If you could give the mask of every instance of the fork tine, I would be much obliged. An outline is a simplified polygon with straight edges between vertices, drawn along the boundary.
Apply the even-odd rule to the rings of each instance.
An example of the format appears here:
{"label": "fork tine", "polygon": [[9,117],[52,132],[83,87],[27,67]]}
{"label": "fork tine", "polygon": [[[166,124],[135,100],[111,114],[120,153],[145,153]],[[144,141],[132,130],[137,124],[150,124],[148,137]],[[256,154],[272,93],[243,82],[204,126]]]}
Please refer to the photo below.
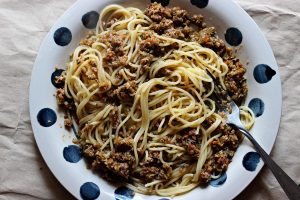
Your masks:
{"label": "fork tine", "polygon": [[221,100],[221,97],[220,97],[215,93],[214,92],[211,96],[211,97],[215,102],[216,108],[217,106],[218,111],[225,112],[226,112],[227,109],[226,106],[224,106]]}
{"label": "fork tine", "polygon": [[213,74],[212,75],[210,71],[206,69],[207,74],[210,76],[215,84],[214,92],[219,99],[223,102],[224,101],[228,102],[227,103],[231,101],[231,98],[228,93],[226,89],[223,88],[219,80],[215,78]]}

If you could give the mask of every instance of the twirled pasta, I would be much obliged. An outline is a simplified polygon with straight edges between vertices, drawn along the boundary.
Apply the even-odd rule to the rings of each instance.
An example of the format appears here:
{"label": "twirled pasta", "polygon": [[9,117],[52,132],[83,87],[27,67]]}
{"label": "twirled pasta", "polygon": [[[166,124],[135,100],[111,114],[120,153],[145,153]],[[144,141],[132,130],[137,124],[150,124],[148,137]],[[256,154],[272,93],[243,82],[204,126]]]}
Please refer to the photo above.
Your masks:
{"label": "twirled pasta", "polygon": [[[167,180],[163,179],[146,182],[138,177],[131,174],[128,178],[128,186],[138,192],[148,194],[156,194],[164,196],[174,196],[191,190],[199,185],[199,175],[207,158],[213,154],[210,145],[215,139],[221,137],[222,133],[215,130],[224,122],[223,117],[218,114],[214,100],[211,96],[214,89],[214,83],[206,71],[210,71],[220,82],[225,89],[224,78],[230,69],[213,50],[203,47],[195,42],[189,42],[160,35],[150,30],[149,26],[153,22],[141,10],[131,7],[127,8],[117,5],[110,5],[102,10],[96,30],[96,34],[89,37],[90,45],[82,44],[76,48],[65,73],[66,80],[64,90],[66,97],[73,100],[76,107],[81,145],[90,144],[108,158],[116,150],[114,141],[119,135],[127,132],[132,139],[132,148],[130,153],[135,158],[131,170],[137,174],[141,169],[141,162],[148,161],[150,152],[158,152],[161,163],[170,167],[172,171]],[[126,56],[126,65],[132,67],[132,71],[123,67],[107,67],[103,59],[108,55],[108,46],[100,39],[112,33],[123,38],[123,49]],[[185,148],[175,143],[162,143],[160,139],[168,135],[174,142],[180,132],[187,129],[194,129],[201,139],[198,145],[200,154],[194,162],[190,161]],[[166,54],[154,58],[147,73],[141,73],[143,65],[140,61],[144,54],[140,49],[144,34],[156,38],[159,42],[160,47],[166,47],[174,45]],[[122,102],[118,105],[114,105],[103,100],[103,95],[115,88],[124,84],[129,81],[134,81],[137,87],[132,102]],[[250,129],[254,122],[253,114],[247,107],[242,106],[241,118],[247,129]],[[109,117],[111,112],[116,112],[118,124],[114,128],[114,121]],[[208,126],[202,125],[209,117],[213,122]],[[106,22],[113,19],[118,19],[107,28]],[[131,126],[137,126],[136,130],[130,131]],[[162,77],[162,71],[166,72]]]}

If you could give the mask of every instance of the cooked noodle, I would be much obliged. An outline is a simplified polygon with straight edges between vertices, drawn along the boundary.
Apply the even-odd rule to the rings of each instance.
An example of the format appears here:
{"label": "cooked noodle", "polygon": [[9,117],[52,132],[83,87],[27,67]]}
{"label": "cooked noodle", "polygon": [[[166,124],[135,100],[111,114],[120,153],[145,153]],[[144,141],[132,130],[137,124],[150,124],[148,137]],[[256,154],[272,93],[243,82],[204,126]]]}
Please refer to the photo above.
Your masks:
{"label": "cooked noodle", "polygon": [[[188,42],[158,34],[150,30],[152,20],[139,9],[131,7],[127,8],[117,5],[110,5],[102,10],[96,30],[96,34],[90,36],[89,40],[93,42],[88,45],[81,45],[76,48],[64,76],[66,77],[64,91],[67,98],[73,99],[75,104],[81,145],[90,144],[97,149],[98,154],[108,158],[112,153],[117,151],[115,141],[121,134],[126,134],[132,138],[132,148],[130,153],[134,158],[130,175],[126,178],[128,187],[138,192],[146,194],[156,194],[164,196],[173,196],[188,192],[200,184],[200,174],[206,161],[213,153],[210,144],[217,138],[222,137],[222,132],[216,132],[218,127],[225,122],[223,117],[217,113],[215,101],[211,96],[214,89],[214,83],[206,71],[207,70],[216,77],[225,89],[225,77],[229,70],[223,59],[212,50],[201,46],[196,42]],[[101,39],[112,33],[124,39],[121,47],[124,51],[126,65],[130,66],[132,70],[122,67],[110,67],[106,66],[104,59],[108,54],[108,46]],[[141,172],[142,163],[150,159],[150,153],[157,152],[159,162],[171,170],[170,176],[166,179],[153,180],[149,182],[136,175]],[[154,57],[149,70],[144,73],[139,73],[143,71],[141,42],[145,36],[158,39],[160,48],[174,46],[163,55]],[[193,162],[187,153],[187,149],[175,142],[180,132],[193,129],[200,138],[199,147],[199,156]],[[131,102],[122,100],[117,104],[109,103],[103,99],[104,94],[108,93],[129,81],[133,81],[137,88]],[[242,105],[241,110],[241,118],[246,128],[250,129],[254,122],[253,111]],[[160,140],[165,137],[169,137],[174,142],[165,143]],[[113,19],[117,19],[109,27],[105,24]],[[212,123],[204,125],[207,119],[211,119]],[[115,113],[117,117],[112,120],[111,113]],[[131,131],[132,126],[137,128]],[[217,173],[211,177],[217,177]]]}

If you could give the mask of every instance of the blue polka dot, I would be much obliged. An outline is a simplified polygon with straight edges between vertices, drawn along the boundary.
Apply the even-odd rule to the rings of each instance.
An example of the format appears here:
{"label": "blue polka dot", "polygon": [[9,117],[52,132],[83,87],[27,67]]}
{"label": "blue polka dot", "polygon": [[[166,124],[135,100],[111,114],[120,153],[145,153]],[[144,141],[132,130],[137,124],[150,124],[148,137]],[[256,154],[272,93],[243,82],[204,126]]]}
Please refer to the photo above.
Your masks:
{"label": "blue polka dot", "polygon": [[51,77],[51,81],[53,85],[57,88],[63,88],[64,84],[62,83],[56,83],[56,77],[60,76],[64,70],[62,69],[57,69],[52,73]]}
{"label": "blue polka dot", "polygon": [[100,193],[100,189],[99,188],[95,183],[91,182],[87,182],[83,184],[80,188],[80,194],[83,200],[93,200],[99,197]]}
{"label": "blue polka dot", "polygon": [[95,11],[91,11],[87,13],[82,16],[82,22],[85,27],[89,29],[93,29],[96,28],[97,22],[98,24],[99,17],[99,13]]}
{"label": "blue polka dot", "polygon": [[115,191],[115,199],[118,200],[129,200],[133,199],[133,198],[135,194],[136,193],[132,190],[126,187],[123,186],[118,188]]}
{"label": "blue polka dot", "polygon": [[79,147],[75,145],[69,145],[69,146],[64,148],[63,151],[63,156],[65,159],[67,161],[71,163],[75,163],[79,162],[82,157],[82,155],[80,147]]}
{"label": "blue polka dot", "polygon": [[231,27],[226,30],[225,37],[226,42],[232,46],[237,46],[241,44],[243,38],[242,34],[237,28]]}
{"label": "blue polka dot", "polygon": [[269,82],[276,73],[276,71],[275,71],[267,65],[265,64],[260,64],[258,65],[254,68],[253,75],[255,79],[258,83],[265,83]]}
{"label": "blue polka dot", "polygon": [[209,0],[193,0],[189,1],[192,2],[190,3],[198,7],[199,8],[205,8],[208,4]]}
{"label": "blue polka dot", "polygon": [[252,99],[249,103],[248,106],[251,110],[252,110],[256,117],[258,117],[262,115],[264,111],[264,103],[261,99],[257,98]]}
{"label": "blue polka dot", "polygon": [[245,167],[246,170],[251,171],[255,171],[259,162],[260,162],[260,155],[256,152],[248,152],[244,157],[242,162],[244,167]]}
{"label": "blue polka dot", "polygon": [[72,39],[72,35],[71,31],[67,28],[66,27],[62,27],[58,29],[57,29],[54,34],[54,40],[57,45],[64,46],[68,45],[71,41]]}
{"label": "blue polka dot", "polygon": [[168,6],[169,4],[169,0],[151,0],[151,4],[152,3],[156,2],[161,4],[163,6]]}
{"label": "blue polka dot", "polygon": [[43,108],[43,109],[39,111],[37,115],[37,119],[40,125],[44,127],[49,127],[56,123],[57,118],[56,114],[52,109],[48,108]]}
{"label": "blue polka dot", "polygon": [[219,178],[211,180],[210,183],[210,185],[214,187],[218,187],[222,185],[226,182],[227,178],[227,174],[225,173],[223,174],[219,177]]}

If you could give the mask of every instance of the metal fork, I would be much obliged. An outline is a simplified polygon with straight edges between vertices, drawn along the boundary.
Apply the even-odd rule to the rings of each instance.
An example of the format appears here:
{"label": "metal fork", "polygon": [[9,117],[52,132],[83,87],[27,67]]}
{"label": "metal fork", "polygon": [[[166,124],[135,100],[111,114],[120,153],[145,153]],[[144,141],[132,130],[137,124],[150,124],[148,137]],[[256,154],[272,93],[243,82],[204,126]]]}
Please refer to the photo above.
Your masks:
{"label": "metal fork", "polygon": [[[226,123],[231,126],[240,131],[243,135],[247,137],[253,145],[256,150],[260,155],[260,156],[264,162],[272,172],[279,183],[290,200],[300,200],[300,187],[280,168],[271,158],[258,143],[253,137],[244,127],[240,119],[240,112],[239,108],[235,103],[230,97],[227,92],[222,86],[218,80],[207,70],[207,72],[214,82],[215,83],[214,94],[216,101],[216,105],[219,110],[220,111],[225,113],[227,117]],[[223,102],[229,102],[225,106]]]}

